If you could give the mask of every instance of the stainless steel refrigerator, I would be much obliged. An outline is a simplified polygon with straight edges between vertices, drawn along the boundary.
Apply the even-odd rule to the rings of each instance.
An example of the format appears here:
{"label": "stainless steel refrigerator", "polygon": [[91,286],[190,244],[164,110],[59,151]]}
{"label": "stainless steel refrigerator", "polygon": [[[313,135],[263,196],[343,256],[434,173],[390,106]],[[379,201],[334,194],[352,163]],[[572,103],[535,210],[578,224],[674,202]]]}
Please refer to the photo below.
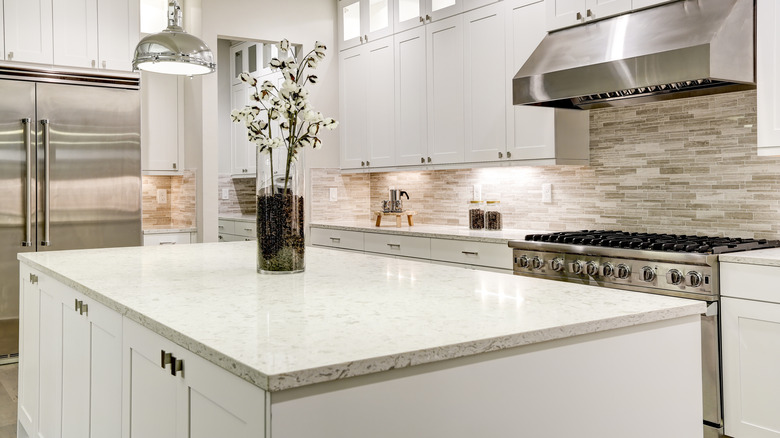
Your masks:
{"label": "stainless steel refrigerator", "polygon": [[139,93],[136,80],[91,82],[91,78],[48,76],[37,78],[21,74],[17,79],[0,69],[0,362],[13,360],[18,354],[19,292],[19,266],[16,253],[23,252],[128,246],[139,246],[142,241],[141,212],[140,126]]}

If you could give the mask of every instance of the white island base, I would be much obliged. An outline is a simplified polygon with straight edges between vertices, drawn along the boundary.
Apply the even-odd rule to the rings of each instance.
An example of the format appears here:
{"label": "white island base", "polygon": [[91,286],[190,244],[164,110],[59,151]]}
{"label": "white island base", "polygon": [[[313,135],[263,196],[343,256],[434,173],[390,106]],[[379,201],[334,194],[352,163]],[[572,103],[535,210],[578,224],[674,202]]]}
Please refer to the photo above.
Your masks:
{"label": "white island base", "polygon": [[707,307],[701,302],[321,249],[306,249],[310,259],[305,273],[291,276],[258,276],[254,271],[254,244],[234,243],[22,254],[18,437],[139,438],[560,438],[685,438],[702,437],[700,315]]}
{"label": "white island base", "polygon": [[396,438],[402,437],[491,438],[523,437],[544,438],[582,437],[615,438],[702,437],[702,417],[700,349],[700,328],[699,315],[552,341],[464,358],[406,368],[271,393],[271,438],[336,438],[351,437]]}

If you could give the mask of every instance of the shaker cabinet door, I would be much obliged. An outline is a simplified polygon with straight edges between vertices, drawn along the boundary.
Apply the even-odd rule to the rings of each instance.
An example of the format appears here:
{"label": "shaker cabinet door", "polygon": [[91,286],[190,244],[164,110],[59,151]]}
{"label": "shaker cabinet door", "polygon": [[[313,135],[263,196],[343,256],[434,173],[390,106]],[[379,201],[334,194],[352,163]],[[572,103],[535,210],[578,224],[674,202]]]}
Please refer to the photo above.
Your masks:
{"label": "shaker cabinet door", "polygon": [[427,114],[427,82],[421,78],[426,78],[426,34],[424,26],[394,35],[395,57],[395,115],[396,165],[416,165],[425,164],[428,157]]}
{"label": "shaker cabinet door", "polygon": [[5,50],[7,60],[51,65],[53,61],[52,14],[52,0],[4,0]]}
{"label": "shaker cabinet door", "polygon": [[339,54],[340,81],[340,91],[341,95],[340,106],[341,164],[341,168],[358,168],[365,167],[366,156],[365,151],[367,132],[366,124],[367,120],[366,94],[368,85],[367,76],[367,57],[363,45],[343,51]]}
{"label": "shaker cabinet door", "polygon": [[97,67],[98,55],[98,41],[97,0],[55,0],[53,4],[53,15],[57,20],[53,20],[54,52],[54,64],[90,68]]}

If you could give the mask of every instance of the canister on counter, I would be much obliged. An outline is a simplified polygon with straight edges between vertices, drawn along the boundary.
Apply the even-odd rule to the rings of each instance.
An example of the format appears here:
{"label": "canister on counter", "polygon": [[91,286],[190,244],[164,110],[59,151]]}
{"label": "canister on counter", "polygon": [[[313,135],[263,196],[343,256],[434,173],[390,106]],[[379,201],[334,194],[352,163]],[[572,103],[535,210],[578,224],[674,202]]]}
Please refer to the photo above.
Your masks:
{"label": "canister on counter", "polygon": [[473,200],[468,203],[469,213],[468,211],[469,221],[469,228],[473,230],[485,228],[485,217],[484,202],[480,200]]}
{"label": "canister on counter", "polygon": [[501,210],[500,201],[494,200],[486,201],[485,214],[485,229],[490,230],[502,230],[502,215]]}

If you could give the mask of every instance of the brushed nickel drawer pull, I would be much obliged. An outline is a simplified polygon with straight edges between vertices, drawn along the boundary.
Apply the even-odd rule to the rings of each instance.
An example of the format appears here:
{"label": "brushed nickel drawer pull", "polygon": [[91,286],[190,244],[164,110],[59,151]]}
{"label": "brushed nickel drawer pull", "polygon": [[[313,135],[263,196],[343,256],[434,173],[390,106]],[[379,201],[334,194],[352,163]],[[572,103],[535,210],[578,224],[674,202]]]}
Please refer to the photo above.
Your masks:
{"label": "brushed nickel drawer pull", "polygon": [[387,246],[389,246],[391,249],[396,248],[400,249],[401,245],[399,244],[388,243]]}
{"label": "brushed nickel drawer pull", "polygon": [[166,352],[163,350],[161,350],[161,368],[165,368],[167,364],[171,363],[172,355],[171,353]]}
{"label": "brushed nickel drawer pull", "polygon": [[337,237],[330,237],[330,240],[334,243],[339,243],[341,239]]}
{"label": "brushed nickel drawer pull", "polygon": [[463,251],[461,252],[465,255],[469,255],[478,256],[478,252],[474,251]]}

